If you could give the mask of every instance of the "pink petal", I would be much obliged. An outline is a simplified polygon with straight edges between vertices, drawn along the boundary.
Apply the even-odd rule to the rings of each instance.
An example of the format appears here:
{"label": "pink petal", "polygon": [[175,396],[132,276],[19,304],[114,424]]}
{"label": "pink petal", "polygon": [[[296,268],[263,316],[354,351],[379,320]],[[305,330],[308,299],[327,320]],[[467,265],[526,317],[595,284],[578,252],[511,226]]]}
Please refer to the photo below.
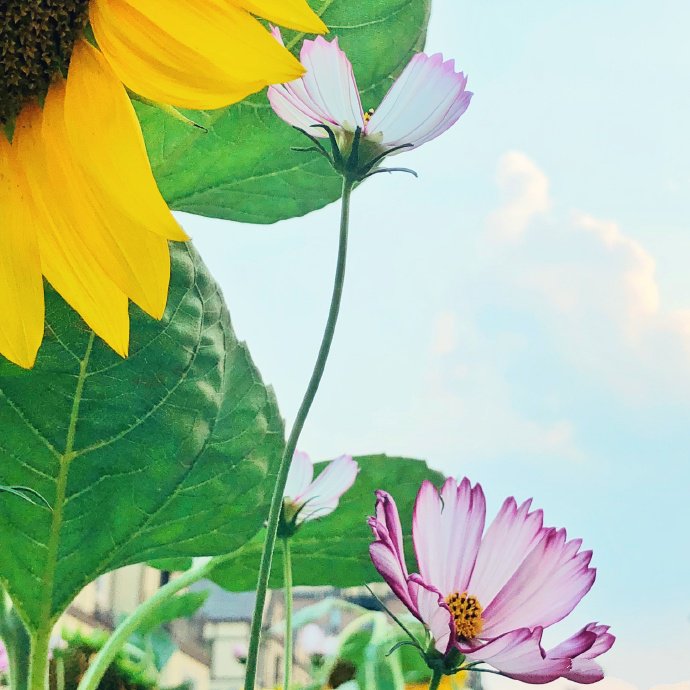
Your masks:
{"label": "pink petal", "polygon": [[472,488],[468,479],[464,479],[459,486],[452,477],[445,482],[440,495],[430,482],[424,481],[418,493],[413,516],[413,538],[419,568],[422,578],[435,587],[446,596],[454,592],[466,591],[475,562],[484,526],[485,514],[485,500],[480,484]]}
{"label": "pink petal", "polygon": [[440,54],[433,55],[417,54],[412,59],[398,79],[394,83],[367,125],[366,132],[370,136],[379,132],[383,134],[383,145],[393,147],[408,143],[416,147],[439,135],[455,123],[468,107],[472,94],[465,90],[467,80],[462,72],[456,73],[453,60],[444,62]]}
{"label": "pink petal", "polygon": [[523,627],[533,628],[538,626],[546,627],[562,619],[571,612],[591,587],[597,572],[590,567],[591,551],[578,552],[581,542],[577,540],[565,543],[565,530],[546,530],[540,541],[489,605],[484,610],[484,634],[488,637],[496,637],[508,631]]}
{"label": "pink petal", "polygon": [[313,465],[308,454],[297,450],[293,456],[285,488],[283,494],[285,498],[289,498],[293,503],[298,503],[300,498],[310,485],[313,475]]}
{"label": "pink petal", "polygon": [[[329,121],[327,117],[319,111],[318,107],[306,92],[303,83],[303,77],[290,83],[273,85],[268,88],[267,96],[272,108],[279,117],[292,126],[308,131],[315,136],[326,137],[326,132],[319,128],[314,128],[313,125],[320,124]],[[271,26],[271,32],[280,44],[284,45],[279,27]]]}
{"label": "pink petal", "polygon": [[[344,53],[339,47],[337,37],[330,42],[319,36],[314,41],[308,40],[303,42],[300,59],[307,72],[303,77],[280,87],[270,87],[269,98],[275,110],[273,88],[284,100],[278,104],[280,111],[276,109],[277,114],[291,124],[295,123],[282,115],[289,113],[284,101],[290,101],[294,110],[302,113],[302,117],[353,131],[358,126],[364,128],[363,115],[358,91],[351,64]],[[318,136],[327,136],[315,128],[312,133]]]}
{"label": "pink petal", "polygon": [[359,464],[349,455],[343,455],[329,463],[313,482],[299,495],[297,501],[306,505],[297,518],[299,522],[323,517],[333,512],[337,508],[340,498],[353,484],[359,471]]}
{"label": "pink petal", "polygon": [[411,612],[415,616],[421,620],[416,601],[410,594],[408,586],[408,575],[403,548],[402,535],[398,511],[394,500],[388,493],[378,490],[376,494],[376,516],[369,518],[368,523],[376,539],[369,547],[370,555],[374,566],[388,584],[392,590]]}
{"label": "pink petal", "polygon": [[[566,656],[572,659],[572,668],[564,677],[571,681],[585,684],[594,683],[604,678],[603,670],[594,659],[609,650],[615,641],[615,637],[608,632],[609,627],[591,623],[567,640],[548,652],[547,657],[559,657]],[[588,644],[584,644],[586,637]]]}
{"label": "pink petal", "polygon": [[411,574],[408,584],[412,597],[415,601],[420,618],[430,631],[433,638],[435,647],[440,653],[445,654],[455,639],[455,630],[453,618],[442,594],[432,586],[427,583],[417,574]]}
{"label": "pink petal", "polygon": [[548,658],[541,646],[542,629],[538,627],[533,630],[522,628],[509,632],[478,647],[457,645],[469,660],[487,662],[507,677],[529,683],[538,684],[550,682],[561,677],[570,670],[571,663],[569,659],[556,659]]}
{"label": "pink petal", "polygon": [[511,497],[506,500],[484,536],[480,546],[475,567],[470,581],[469,590],[486,608],[539,541],[544,534],[542,510],[530,512],[531,501],[526,501],[518,509],[515,499]]}

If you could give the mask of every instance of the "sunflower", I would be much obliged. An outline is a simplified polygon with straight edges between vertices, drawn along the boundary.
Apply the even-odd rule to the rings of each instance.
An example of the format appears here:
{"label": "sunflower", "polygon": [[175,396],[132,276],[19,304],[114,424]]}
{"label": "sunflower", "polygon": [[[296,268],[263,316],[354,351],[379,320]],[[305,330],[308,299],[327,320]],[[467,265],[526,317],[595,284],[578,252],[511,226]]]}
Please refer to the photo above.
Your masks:
{"label": "sunflower", "polygon": [[25,0],[1,0],[0,11],[0,204],[3,215],[3,247],[0,253],[0,353],[23,368],[33,367],[44,332],[44,303],[43,276],[97,334],[120,355],[127,356],[129,340],[128,299],[155,318],[161,318],[165,308],[170,270],[168,241],[189,239],[171,215],[154,182],[141,131],[126,89],[146,100],[169,106],[203,110],[225,107],[270,84],[293,80],[305,72],[299,62],[268,33],[254,15],[299,31],[321,33],[326,27],[303,0]]}

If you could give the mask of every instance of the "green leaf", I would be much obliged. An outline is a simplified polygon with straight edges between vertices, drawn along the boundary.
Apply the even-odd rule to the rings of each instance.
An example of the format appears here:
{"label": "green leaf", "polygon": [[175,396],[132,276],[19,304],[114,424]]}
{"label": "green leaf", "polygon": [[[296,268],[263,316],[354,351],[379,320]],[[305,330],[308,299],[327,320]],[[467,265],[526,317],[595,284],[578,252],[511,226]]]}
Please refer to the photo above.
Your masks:
{"label": "green leaf", "polygon": [[108,570],[145,560],[231,552],[246,543],[261,527],[270,497],[269,470],[272,474],[283,447],[283,429],[272,391],[264,386],[244,344],[237,341],[218,288],[191,245],[172,245],[173,270],[168,307],[160,323],[132,307],[131,356],[123,361],[94,335],[52,290],[47,288],[47,332],[35,369],[26,372],[4,361],[0,365],[0,484],[30,486],[48,500],[52,510],[11,496],[0,499],[0,524],[3,540],[0,578],[30,630],[46,630],[84,585]]}
{"label": "green leaf", "polygon": [[193,559],[190,557],[180,557],[178,558],[156,559],[148,561],[146,565],[160,570],[174,572],[185,571],[191,568],[193,564]]}
{"label": "green leaf", "polygon": [[[208,133],[174,118],[157,108],[139,103],[135,104],[141,120],[155,175],[164,196],[172,208],[207,216],[257,223],[271,223],[281,219],[303,215],[339,198],[341,181],[320,155],[290,151],[291,147],[308,145],[308,140],[279,119],[270,108],[264,91],[227,109],[209,112],[187,112],[191,119],[208,129]],[[431,0],[313,0],[312,4],[332,31],[340,40],[340,44],[352,62],[362,96],[364,109],[377,106],[393,81],[414,53],[423,48]],[[284,31],[285,43],[297,54],[305,35]]]}
{"label": "green leaf", "polygon": [[[442,474],[428,468],[424,461],[379,455],[356,458],[360,465],[360,472],[354,485],[341,499],[338,509],[329,516],[303,524],[291,541],[294,585],[329,585],[337,587],[349,587],[382,580],[370,561],[368,548],[373,538],[365,518],[373,513],[376,489],[385,489],[394,497],[400,512],[408,559],[412,557],[411,538],[412,510],[415,498],[422,481],[426,478],[439,485],[443,480]],[[264,534],[259,534],[228,563],[213,571],[212,579],[231,592],[254,589]],[[282,588],[282,557],[279,549],[275,550],[271,581],[272,588]],[[322,470],[326,463],[320,463],[316,466]]]}

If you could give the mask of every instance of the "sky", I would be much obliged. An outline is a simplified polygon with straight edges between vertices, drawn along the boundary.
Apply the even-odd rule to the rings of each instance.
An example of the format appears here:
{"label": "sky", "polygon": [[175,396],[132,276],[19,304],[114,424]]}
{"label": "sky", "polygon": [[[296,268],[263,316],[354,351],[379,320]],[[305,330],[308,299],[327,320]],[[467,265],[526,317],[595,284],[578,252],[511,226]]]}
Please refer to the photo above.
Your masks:
{"label": "sky", "polygon": [[[690,257],[690,52],[687,41],[690,7],[686,0],[471,1],[435,0],[426,50],[452,56],[469,75],[469,88],[476,94],[466,116],[445,136],[405,155],[404,165],[417,169],[421,177],[377,175],[354,193],[350,253],[342,311],[328,368],[300,445],[315,458],[379,452],[422,458],[448,474],[482,482],[492,511],[506,496],[533,497],[551,525],[564,526],[593,550],[598,579],[591,593],[547,641],[558,642],[592,619],[610,624],[619,641],[603,661],[608,675],[601,690],[690,690],[690,279],[687,268]],[[224,291],[238,336],[246,341],[265,380],[274,386],[285,418],[292,421],[313,364],[326,315],[337,248],[338,206],[334,205],[305,217],[262,227],[180,216]]]}

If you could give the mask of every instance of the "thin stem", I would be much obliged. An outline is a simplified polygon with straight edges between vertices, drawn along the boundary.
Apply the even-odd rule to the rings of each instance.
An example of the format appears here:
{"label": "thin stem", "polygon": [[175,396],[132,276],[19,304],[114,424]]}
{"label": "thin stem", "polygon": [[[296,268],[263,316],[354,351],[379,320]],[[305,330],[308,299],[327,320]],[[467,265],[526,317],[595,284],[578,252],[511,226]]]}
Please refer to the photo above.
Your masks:
{"label": "thin stem", "polygon": [[353,181],[343,177],[339,245],[337,263],[330,308],[319,352],[309,383],[282,456],[277,476],[268,517],[266,537],[261,558],[256,594],[256,599],[250,634],[250,642],[244,686],[245,690],[254,690],[264,608],[284,491],[291,462],[302,430],[320,383],[331,346],[339,312],[345,274],[349,220],[349,210]]}
{"label": "thin stem", "polygon": [[443,675],[442,671],[438,669],[434,669],[432,677],[429,684],[429,690],[437,690],[440,684]]}
{"label": "thin stem", "polygon": [[293,640],[292,617],[293,602],[292,587],[292,568],[289,536],[281,539],[283,554],[283,577],[285,608],[284,668],[283,690],[289,690],[291,685],[292,666],[293,658]]}
{"label": "thin stem", "polygon": [[155,614],[158,608],[172,599],[179,591],[204,578],[217,566],[230,559],[236,554],[234,553],[217,556],[187,571],[161,588],[150,598],[145,601],[131,614],[120,623],[90,664],[88,670],[79,683],[77,690],[96,690],[106,671],[124,645],[132,634],[151,617]]}

